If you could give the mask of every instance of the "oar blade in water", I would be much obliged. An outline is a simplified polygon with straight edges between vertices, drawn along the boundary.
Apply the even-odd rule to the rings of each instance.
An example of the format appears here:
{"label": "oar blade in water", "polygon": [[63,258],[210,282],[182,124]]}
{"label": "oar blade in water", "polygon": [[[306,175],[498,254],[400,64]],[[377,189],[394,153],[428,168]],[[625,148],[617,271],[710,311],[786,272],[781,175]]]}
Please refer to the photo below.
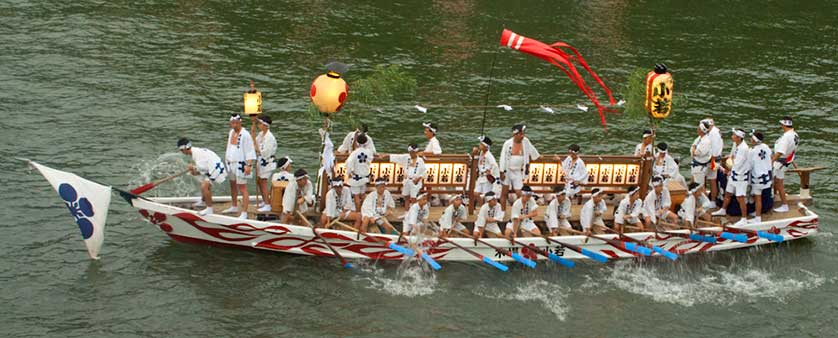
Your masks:
{"label": "oar blade in water", "polygon": [[664,249],[657,246],[652,246],[652,249],[659,254],[673,261],[677,260],[678,259],[678,255],[669,251]]}
{"label": "oar blade in water", "polygon": [[573,268],[575,266],[575,262],[572,261],[561,257],[552,253],[548,253],[548,258],[553,261],[569,268]]}
{"label": "oar blade in water", "polygon": [[582,254],[594,260],[602,263],[606,263],[608,262],[608,258],[607,257],[603,255],[583,248],[583,249],[580,250]]}
{"label": "oar blade in water", "polygon": [[427,262],[429,266],[430,266],[435,270],[439,270],[441,269],[441,265],[440,265],[431,257],[425,253],[421,253],[421,258]]}
{"label": "oar blade in water", "polygon": [[484,256],[482,260],[487,264],[488,264],[500,270],[505,272],[509,270],[507,266],[500,263],[494,261]]}
{"label": "oar blade in water", "polygon": [[511,253],[511,257],[520,263],[531,268],[535,268],[537,263],[533,261],[524,257],[517,253]]}
{"label": "oar blade in water", "polygon": [[412,257],[415,256],[415,252],[411,249],[392,243],[391,242],[388,246],[388,247],[393,250],[399,252],[408,257]]}

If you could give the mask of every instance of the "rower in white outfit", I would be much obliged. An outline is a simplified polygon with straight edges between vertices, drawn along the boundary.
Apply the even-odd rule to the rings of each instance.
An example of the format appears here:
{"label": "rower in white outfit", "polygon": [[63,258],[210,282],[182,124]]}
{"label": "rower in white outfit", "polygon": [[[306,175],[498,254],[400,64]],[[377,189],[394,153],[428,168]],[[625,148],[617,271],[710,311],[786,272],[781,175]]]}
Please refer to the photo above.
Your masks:
{"label": "rower in white outfit", "polygon": [[550,232],[550,236],[555,236],[559,235],[563,236],[572,235],[572,227],[570,223],[571,213],[571,202],[566,196],[566,192],[564,188],[558,185],[555,190],[555,196],[548,205],[545,212],[545,222]]}
{"label": "rower in white outfit", "polygon": [[408,208],[414,203],[422,188],[424,179],[426,174],[426,167],[423,158],[418,156],[418,146],[412,143],[407,146],[408,154],[393,154],[389,156],[389,161],[397,164],[403,168],[405,176],[403,183],[402,192],[406,202],[404,207]]}
{"label": "rower in white outfit", "polygon": [[386,188],[387,180],[381,177],[375,180],[375,190],[366,195],[361,210],[362,222],[360,228],[358,228],[361,233],[365,233],[369,231],[369,227],[372,223],[377,226],[384,226],[388,232],[396,232],[395,228],[388,222],[387,217],[391,216],[395,207],[395,203],[390,193]]}
{"label": "rower in white outfit", "polygon": [[692,160],[691,167],[692,181],[698,183],[702,188],[705,187],[712,151],[710,138],[706,135],[712,127],[704,121],[699,123],[697,131],[698,135],[691,147],[691,152]]}
{"label": "rower in white outfit", "polygon": [[764,135],[760,132],[756,131],[752,131],[750,135],[752,145],[750,150],[749,157],[751,169],[750,184],[751,195],[754,201],[755,207],[755,217],[749,220],[750,223],[760,223],[762,212],[762,194],[764,189],[770,189],[772,181],[772,151],[770,147],[763,143]]}
{"label": "rower in white outfit", "polygon": [[642,138],[642,142],[636,145],[634,152],[634,156],[640,156],[644,159],[650,159],[654,156],[653,147],[654,134],[651,130],[647,129],[643,131]]}
{"label": "rower in white outfit", "polygon": [[661,142],[657,146],[657,152],[654,158],[653,171],[653,176],[662,176],[664,179],[664,185],[667,186],[669,182],[673,180],[686,189],[687,185],[685,178],[680,174],[679,166],[672,156],[668,152],[668,147],[667,143]]}
{"label": "rower in white outfit", "polygon": [[717,176],[721,165],[724,146],[723,138],[719,129],[712,118],[707,118],[702,121],[709,127],[707,133],[710,143],[710,151],[711,159],[708,168],[706,178],[711,189],[710,192],[710,198],[714,206],[718,196],[718,185]]}
{"label": "rower in white outfit", "polygon": [[348,189],[344,188],[343,178],[336,177],[329,180],[331,188],[327,193],[325,197],[325,207],[321,215],[320,222],[320,227],[327,228],[331,228],[332,222],[344,220],[354,222],[353,227],[357,228],[361,221],[360,214],[356,212]]}
{"label": "rower in white outfit", "polygon": [[654,176],[651,182],[652,188],[647,194],[643,202],[643,209],[642,213],[644,217],[645,224],[651,227],[652,226],[658,224],[658,220],[664,220],[670,223],[676,223],[678,218],[677,215],[670,210],[672,204],[669,190],[664,185],[665,179],[661,176]]}
{"label": "rower in white outfit", "polygon": [[562,169],[564,174],[566,195],[568,199],[572,199],[581,189],[583,185],[587,183],[589,176],[585,163],[579,156],[580,148],[577,144],[571,144],[568,149],[569,154],[562,162]]}
{"label": "rower in white outfit", "polygon": [[186,138],[180,138],[177,143],[178,150],[185,155],[190,155],[194,163],[190,163],[188,166],[189,173],[195,176],[202,176],[201,185],[202,199],[202,203],[195,203],[199,206],[202,204],[207,207],[197,213],[200,215],[213,214],[213,206],[211,186],[217,184],[223,183],[227,176],[225,167],[219,156],[211,150],[205,148],[193,147],[191,142]]}
{"label": "rower in white outfit", "polygon": [[[229,176],[231,191],[231,207],[221,212],[224,213],[240,213],[238,217],[243,219],[247,219],[247,212],[249,204],[249,193],[247,189],[247,180],[252,177],[252,167],[253,163],[256,159],[256,153],[254,145],[254,140],[251,135],[246,129],[242,128],[242,119],[240,114],[235,113],[230,116],[230,124],[231,130],[229,131],[226,151],[225,156]],[[238,193],[242,193],[242,208],[238,208]]]}
{"label": "rower in white outfit", "polygon": [[625,197],[620,202],[615,213],[614,220],[615,230],[619,232],[625,232],[627,225],[636,228],[630,230],[644,230],[643,222],[640,216],[643,209],[643,205],[642,201],[639,197],[640,188],[636,186],[629,187],[629,189]]}
{"label": "rower in white outfit", "polygon": [[275,181],[280,181],[289,182],[295,178],[291,172],[292,168],[291,166],[293,162],[288,156],[286,156],[277,160],[276,161],[276,166],[279,171],[273,175],[272,180]]}
{"label": "rower in white outfit", "polygon": [[602,197],[602,190],[599,188],[592,188],[591,197],[584,204],[580,212],[580,224],[583,230],[586,235],[595,234],[601,234],[605,232],[605,228],[606,226],[602,218],[607,210],[607,206]]}
{"label": "rower in white outfit", "polygon": [[438,221],[440,228],[439,237],[461,237],[469,231],[462,222],[466,221],[468,213],[463,201],[463,195],[458,194],[454,196],[449,205],[444,210]]}
{"label": "rower in white outfit", "polygon": [[517,124],[512,127],[512,137],[505,142],[502,147],[499,166],[500,178],[504,185],[503,192],[501,198],[501,203],[505,205],[506,196],[510,190],[514,191],[519,199],[524,194],[520,193],[525,181],[529,174],[529,163],[536,160],[542,156],[525,135],[526,126],[522,124]]}
{"label": "rower in white outfit", "polygon": [[439,141],[437,137],[438,128],[436,124],[428,122],[422,124],[423,128],[423,132],[425,137],[428,141],[424,151],[420,153],[420,156],[429,156],[438,155],[442,154],[442,150]]}
{"label": "rower in white outfit", "polygon": [[398,238],[397,242],[401,242],[403,236],[408,235],[413,236],[426,233],[426,226],[429,222],[428,216],[430,212],[428,200],[428,196],[425,192],[417,196],[417,201],[409,209],[403,222],[403,230]]}
{"label": "rower in white outfit", "polygon": [[740,129],[733,129],[731,137],[734,143],[731,150],[729,157],[733,164],[731,169],[724,168],[728,177],[723,204],[721,208],[710,215],[715,216],[725,216],[727,207],[734,195],[740,207],[741,219],[733,226],[741,226],[747,224],[747,205],[746,200],[747,192],[750,182],[750,150],[746,142],[744,142],[745,134],[744,130]]}
{"label": "rower in white outfit", "polygon": [[533,196],[533,191],[528,185],[524,185],[521,189],[521,197],[516,200],[512,207],[510,220],[513,226],[505,228],[505,236],[509,239],[513,239],[517,236],[519,232],[526,237],[540,236],[541,232],[534,222],[534,218],[538,216],[538,206]]}
{"label": "rower in white outfit", "polygon": [[690,228],[694,228],[696,224],[697,219],[708,221],[712,220],[710,216],[698,201],[703,195],[701,187],[698,183],[693,182],[688,185],[688,194],[682,202],[678,211],[678,215],[685,225]]}
{"label": "rower in white outfit", "polygon": [[305,213],[314,205],[315,199],[313,191],[313,187],[308,177],[307,172],[303,169],[298,169],[294,174],[294,180],[290,181],[283,194],[283,199],[282,203],[283,211],[281,219],[281,223],[289,224],[295,218],[296,212]]}
{"label": "rower in white outfit", "polygon": [[784,175],[789,166],[793,163],[799,143],[799,136],[793,128],[793,122],[791,117],[787,116],[780,120],[780,124],[784,134],[777,140],[774,146],[774,153],[772,157],[773,166],[774,184],[775,194],[779,196],[782,204],[773,210],[776,212],[785,212],[789,211],[787,197],[784,185]]}
{"label": "rower in white outfit", "polygon": [[357,137],[361,135],[366,136],[367,142],[363,146],[370,149],[374,153],[376,153],[376,149],[373,140],[369,134],[368,136],[368,129],[366,124],[362,124],[353,131],[349,132],[345,137],[335,153],[338,154],[348,154],[355,150],[359,146],[357,142]]}
{"label": "rower in white outfit", "polygon": [[358,147],[348,156],[345,163],[346,171],[346,178],[357,209],[360,209],[365,194],[366,186],[369,182],[370,174],[370,166],[376,154],[370,149],[364,146],[369,141],[365,135],[359,135],[357,139]]}
{"label": "rower in white outfit", "polygon": [[498,223],[504,219],[504,212],[499,203],[496,194],[490,191],[483,195],[484,204],[480,208],[474,224],[473,237],[475,240],[483,237],[498,238],[503,237]]}
{"label": "rower in white outfit", "polygon": [[260,131],[256,138],[256,144],[258,148],[257,160],[258,172],[257,183],[260,189],[262,196],[262,201],[259,206],[258,212],[271,212],[270,199],[270,194],[268,182],[271,178],[276,167],[276,160],[275,155],[277,148],[277,140],[269,129],[272,123],[272,119],[266,115],[261,115],[258,120],[258,127]]}
{"label": "rower in white outfit", "polygon": [[500,174],[499,167],[496,160],[491,151],[492,140],[486,136],[481,136],[479,139],[480,143],[477,148],[473,150],[473,154],[477,156],[477,170],[478,178],[476,179],[474,192],[477,196],[475,198],[475,205],[483,205],[482,196],[485,194],[494,191],[494,185]]}

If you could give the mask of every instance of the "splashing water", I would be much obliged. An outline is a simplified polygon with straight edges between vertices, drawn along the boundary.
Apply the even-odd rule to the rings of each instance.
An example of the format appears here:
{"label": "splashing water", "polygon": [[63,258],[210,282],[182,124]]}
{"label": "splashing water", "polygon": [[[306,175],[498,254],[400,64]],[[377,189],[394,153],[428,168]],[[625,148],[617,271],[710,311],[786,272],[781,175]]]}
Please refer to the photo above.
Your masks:
{"label": "splashing water", "polygon": [[369,283],[363,283],[370,289],[383,291],[390,295],[411,297],[426,296],[434,293],[437,285],[436,275],[429,269],[421,265],[417,265],[415,261],[407,260],[401,264],[399,268],[394,272],[390,269],[377,267],[376,265],[363,265],[359,267],[365,274],[357,278],[367,281]]}
{"label": "splashing water", "polygon": [[522,283],[516,286],[514,292],[485,292],[483,288],[476,288],[477,294],[483,297],[502,300],[510,300],[527,302],[530,301],[538,301],[547,309],[555,315],[557,319],[564,321],[570,309],[567,298],[571,291],[569,287],[560,285],[543,280],[535,280],[530,282]]}
{"label": "splashing water", "polygon": [[[156,160],[143,160],[133,165],[132,169],[138,173],[136,177],[130,180],[128,184],[131,187],[136,187],[163,178],[176,174],[183,170],[187,167],[186,157],[178,152],[161,154]],[[145,194],[146,195],[163,196],[190,196],[198,193],[195,178],[187,173],[187,174],[163,184]]]}

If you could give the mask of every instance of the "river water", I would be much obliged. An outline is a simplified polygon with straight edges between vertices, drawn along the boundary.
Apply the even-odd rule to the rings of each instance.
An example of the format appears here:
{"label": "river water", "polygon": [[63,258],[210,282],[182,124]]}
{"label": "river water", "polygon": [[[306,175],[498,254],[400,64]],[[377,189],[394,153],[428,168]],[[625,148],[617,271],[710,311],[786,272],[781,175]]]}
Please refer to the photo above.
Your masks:
{"label": "river water", "polygon": [[[0,2],[0,167],[2,230],[0,242],[0,335],[10,337],[401,337],[709,336],[812,337],[836,336],[838,265],[835,232],[838,183],[829,179],[836,173],[838,86],[838,5],[833,1],[774,1],[762,4],[748,1],[534,1],[518,4],[454,0],[419,3],[202,1],[49,1],[7,0]],[[809,240],[742,251],[683,258],[675,263],[660,260],[624,261],[603,265],[581,264],[573,270],[542,263],[535,271],[516,267],[504,274],[473,264],[448,263],[437,274],[411,266],[363,263],[351,272],[330,259],[287,256],[174,243],[117,197],[112,204],[101,261],[89,261],[76,228],[47,182],[12,158],[23,157],[119,187],[173,170],[176,160],[160,155],[173,152],[177,137],[190,136],[196,144],[223,152],[228,113],[239,110],[247,79],[254,79],[265,96],[264,110],[274,117],[281,155],[290,155],[300,167],[316,170],[317,130],[306,114],[308,85],[331,58],[350,63],[349,81],[367,76],[376,65],[398,64],[417,80],[416,93],[363,109],[379,150],[399,153],[406,143],[422,141],[420,121],[431,120],[441,125],[441,141],[445,152],[466,152],[480,133],[482,109],[461,107],[484,104],[492,60],[496,59],[489,105],[509,104],[517,110],[489,109],[486,133],[500,143],[513,123],[528,122],[531,138],[543,153],[557,153],[574,141],[590,153],[628,153],[637,141],[645,122],[610,113],[608,134],[604,133],[592,108],[587,114],[573,107],[577,104],[591,105],[560,71],[537,59],[497,46],[502,26],[545,42],[566,41],[577,47],[615,92],[633,69],[665,61],[676,76],[676,90],[687,98],[661,126],[659,138],[668,142],[676,154],[686,155],[698,119],[711,114],[724,132],[733,127],[765,129],[771,142],[780,134],[776,121],[785,114],[794,116],[802,140],[798,163],[829,167],[812,178],[823,233]],[[164,186],[162,193],[195,193],[190,181]],[[424,115],[411,107],[417,103],[432,108]],[[534,108],[542,104],[556,108],[553,115]],[[336,124],[338,133],[350,130],[346,122]]]}

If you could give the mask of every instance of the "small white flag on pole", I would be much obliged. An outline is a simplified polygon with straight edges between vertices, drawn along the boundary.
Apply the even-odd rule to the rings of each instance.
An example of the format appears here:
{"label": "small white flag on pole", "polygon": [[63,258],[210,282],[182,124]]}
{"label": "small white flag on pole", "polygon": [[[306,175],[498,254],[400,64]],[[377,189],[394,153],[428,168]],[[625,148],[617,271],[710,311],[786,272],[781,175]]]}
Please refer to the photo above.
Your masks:
{"label": "small white flag on pole", "polygon": [[44,166],[30,160],[29,164],[40,172],[54,188],[66,205],[79,228],[88,250],[89,256],[93,259],[97,259],[104,239],[104,229],[108,213],[111,196],[111,187],[98,184],[84,179],[72,173],[61,171]]}
{"label": "small white flag on pole", "polygon": [[325,177],[331,178],[335,162],[334,149],[334,145],[330,138],[329,132],[325,132],[324,137],[323,145],[322,162],[322,169],[325,174],[324,178]]}

